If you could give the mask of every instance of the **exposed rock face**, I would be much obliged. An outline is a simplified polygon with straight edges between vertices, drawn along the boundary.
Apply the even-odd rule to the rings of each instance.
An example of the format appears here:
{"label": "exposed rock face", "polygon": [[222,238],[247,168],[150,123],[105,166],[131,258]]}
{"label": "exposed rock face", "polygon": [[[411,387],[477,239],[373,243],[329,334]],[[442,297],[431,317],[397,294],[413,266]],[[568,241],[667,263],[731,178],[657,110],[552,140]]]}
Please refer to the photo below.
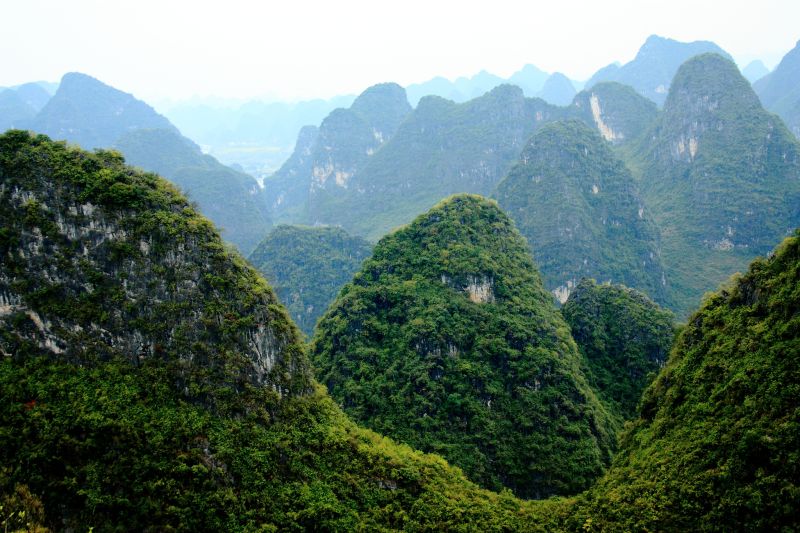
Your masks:
{"label": "exposed rock face", "polygon": [[317,132],[310,130],[301,131],[295,150],[291,158],[272,176],[264,181],[269,201],[275,211],[275,215],[280,221],[303,222],[319,222],[314,214],[317,209],[316,205],[330,196],[338,197],[349,193],[351,179],[374,153],[393,136],[402,121],[412,110],[406,98],[404,89],[397,84],[388,83],[371,86],[359,96],[348,109],[336,109],[325,118]]}
{"label": "exposed rock face", "polygon": [[604,139],[614,144],[623,144],[637,139],[651,126],[656,119],[658,112],[657,107],[653,102],[642,96],[630,87],[614,82],[603,82],[579,93],[573,101],[571,108],[587,124],[595,126]]}
{"label": "exposed rock face", "polygon": [[182,385],[189,394],[201,382],[226,383],[237,388],[249,383],[274,388],[280,395],[308,391],[310,380],[303,356],[297,352],[297,334],[267,285],[240,257],[226,250],[211,224],[196,213],[164,180],[125,167],[118,153],[104,152],[94,155],[18,131],[0,137],[0,218],[2,225],[0,280],[0,324],[6,333],[0,338],[0,351],[14,357],[45,353],[79,363],[122,357],[135,364],[152,357],[173,361],[181,371]]}
{"label": "exposed rock face", "polygon": [[637,148],[637,166],[641,172],[641,189],[653,216],[665,237],[662,249],[667,272],[676,274],[674,287],[679,289],[677,311],[685,313],[694,306],[701,295],[723,281],[732,272],[743,269],[757,255],[765,254],[800,223],[800,145],[778,118],[764,110],[752,88],[732,62],[716,54],[702,54],[686,62],[676,74],[662,114],[647,137]]}
{"label": "exposed rock face", "polygon": [[321,194],[314,200],[309,222],[342,225],[347,231],[375,240],[394,228],[408,222],[449,195],[464,192],[488,195],[507,172],[533,131],[543,124],[561,116],[565,112],[541,100],[525,98],[518,86],[501,85],[481,97],[459,104],[437,97],[425,97],[401,125],[393,137],[365,161],[361,169],[348,179],[348,189],[339,196]]}
{"label": "exposed rock face", "polygon": [[304,126],[299,132],[294,150],[290,158],[284,163],[279,171],[264,180],[266,200],[276,222],[295,219],[302,217],[300,213],[306,206],[314,163],[314,150],[319,132],[318,126]]}
{"label": "exposed rock face", "polygon": [[633,176],[598,133],[580,121],[570,120],[545,125],[532,137],[520,156],[520,160],[498,186],[494,194],[500,205],[513,219],[530,244],[535,258],[540,266],[545,285],[563,304],[582,277],[624,284],[642,290],[658,301],[666,302],[668,289],[660,256],[658,231],[645,208]]}

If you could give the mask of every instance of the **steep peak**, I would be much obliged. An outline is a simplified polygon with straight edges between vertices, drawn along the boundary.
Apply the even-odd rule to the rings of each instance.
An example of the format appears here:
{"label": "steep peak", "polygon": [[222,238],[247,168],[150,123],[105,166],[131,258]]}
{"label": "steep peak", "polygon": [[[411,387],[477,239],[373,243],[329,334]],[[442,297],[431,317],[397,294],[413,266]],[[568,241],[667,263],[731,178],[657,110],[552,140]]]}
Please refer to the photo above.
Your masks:
{"label": "steep peak", "polygon": [[371,127],[376,138],[383,142],[392,137],[400,124],[413,109],[408,102],[405,89],[395,83],[381,83],[368,88],[355,100],[350,109]]}
{"label": "steep peak", "polygon": [[[460,467],[475,481],[492,488],[508,487],[524,497],[536,498],[579,491],[601,472],[613,443],[610,419],[583,378],[578,352],[540,279],[525,240],[496,203],[476,195],[460,194],[447,198],[408,225],[380,239],[372,254],[318,324],[312,349],[321,380],[335,398],[357,421],[426,451],[436,451]],[[562,438],[566,417],[551,410],[566,401],[571,405],[569,418],[570,438]]]}
{"label": "steep peak", "polygon": [[93,97],[102,96],[107,99],[134,101],[136,100],[133,95],[115,88],[89,75],[78,72],[71,72],[65,74],[62,78],[54,97],[65,98],[85,98],[87,94]]}
{"label": "steep peak", "polygon": [[524,100],[524,95],[522,89],[515,85],[505,83],[495,87],[480,97],[475,99],[475,101],[484,100],[482,101],[498,100],[511,102],[512,101],[520,101]]}
{"label": "steep peak", "polygon": [[437,95],[428,95],[420,99],[416,109],[416,115],[426,114],[432,112],[437,112],[440,110],[458,105],[451,100]]}
{"label": "steep peak", "polygon": [[384,108],[398,108],[410,110],[405,89],[396,83],[382,83],[371,86],[361,93],[352,104],[351,109],[356,112],[368,114],[373,113],[377,110]]}
{"label": "steep peak", "polygon": [[156,112],[153,108],[129,94],[119,90],[83,73],[72,72],[64,75],[56,93],[39,112],[33,125],[33,129],[57,139],[63,139],[80,144],[83,148],[109,147],[128,131],[138,129],[171,129],[177,133],[177,129],[164,117]]}
{"label": "steep peak", "polygon": [[665,114],[677,113],[681,115],[700,112],[711,113],[718,113],[721,107],[732,108],[732,106],[760,106],[758,98],[748,82],[742,75],[733,61],[716,53],[704,53],[688,59],[678,70],[673,80],[665,105]]}
{"label": "steep peak", "polygon": [[752,83],[753,83],[769,74],[769,70],[761,60],[753,60],[742,69],[742,73],[745,78]]}
{"label": "steep peak", "polygon": [[555,72],[546,79],[539,96],[550,104],[563,106],[567,105],[571,102],[576,93],[575,89],[570,80],[563,74],[559,72]]}
{"label": "steep peak", "polygon": [[663,54],[670,54],[683,52],[693,54],[713,51],[729,58],[728,54],[711,41],[701,41],[683,42],[655,35],[651,35],[646,40],[638,52],[635,60],[649,60],[654,59]]}

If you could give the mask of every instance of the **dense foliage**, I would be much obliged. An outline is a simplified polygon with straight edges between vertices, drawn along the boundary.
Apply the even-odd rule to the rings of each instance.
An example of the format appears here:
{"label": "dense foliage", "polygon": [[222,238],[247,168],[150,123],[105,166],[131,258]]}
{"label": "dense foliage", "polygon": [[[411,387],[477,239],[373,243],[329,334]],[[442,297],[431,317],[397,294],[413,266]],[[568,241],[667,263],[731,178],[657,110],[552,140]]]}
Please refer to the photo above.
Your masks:
{"label": "dense foliage", "polygon": [[[298,334],[263,280],[234,253],[225,250],[213,228],[165,180],[125,167],[117,152],[88,153],[20,131],[0,135],[0,443],[0,521],[4,528],[110,531],[301,531],[311,529],[342,531],[394,529],[425,530],[497,530],[546,529],[570,504],[559,499],[540,506],[521,502],[508,493],[494,494],[478,488],[437,456],[427,456],[353,425],[324,393],[311,387]],[[272,357],[269,378],[258,380],[250,371],[262,364],[261,355]],[[287,342],[256,349],[259,337]],[[250,376],[249,385],[236,376]]]}
{"label": "dense foliage", "polygon": [[549,531],[570,502],[557,500],[539,504],[524,503],[507,493],[495,494],[478,488],[438,457],[420,453],[356,426],[322,393],[282,401],[271,414],[257,408],[235,418],[217,416],[183,398],[172,385],[169,371],[158,361],[150,360],[138,368],[119,360],[88,368],[43,358],[14,362],[5,357],[0,365],[0,497],[26,491],[47,524],[55,530],[132,531],[327,531],[430,530]]}
{"label": "dense foliage", "polygon": [[610,412],[626,420],[634,418],[638,413],[637,406],[642,393],[666,362],[675,334],[674,317],[672,313],[661,308],[641,292],[620,285],[600,284],[585,278],[578,285],[562,308],[561,312],[588,367],[587,379],[601,400],[605,402]]}
{"label": "dense foliage", "polygon": [[765,254],[800,223],[800,145],[778,118],[763,109],[757,97],[734,63],[716,54],[702,54],[686,62],[675,76],[662,115],[637,149],[631,165],[641,179],[641,189],[649,210],[662,232],[662,256],[671,287],[674,309],[683,317],[691,310],[704,292],[718,285],[732,273],[745,268],[756,255]]}
{"label": "dense foliage", "polygon": [[439,453],[481,484],[494,489],[509,487],[520,496],[538,498],[553,494],[574,493],[588,486],[604,469],[616,441],[608,415],[586,383],[577,350],[548,293],[544,289],[525,242],[496,204],[476,196],[458,195],[444,201],[408,226],[383,238],[352,282],[344,287],[328,313],[319,321],[313,344],[313,356],[320,380],[354,419],[375,430],[426,451]]}
{"label": "dense foliage", "polygon": [[651,35],[642,46],[634,59],[622,66],[610,65],[595,73],[585,86],[592,87],[599,82],[608,81],[615,81],[632,87],[639,93],[660,105],[664,104],[671,81],[681,65],[693,56],[705,53],[716,53],[730,59],[730,56],[714,43],[707,41],[697,41],[685,43],[655,35]]}
{"label": "dense foliage", "polygon": [[653,298],[663,302],[666,298],[666,281],[658,250],[658,233],[644,207],[635,182],[630,172],[596,131],[579,121],[571,120],[544,125],[531,139],[515,165],[493,193],[500,205],[514,220],[530,244],[547,288],[555,292],[562,303],[581,278],[587,277],[624,284],[645,291]]}
{"label": "dense foliage", "polygon": [[363,239],[350,236],[340,228],[328,227],[312,227],[279,225],[259,244],[248,259],[262,273],[273,288],[295,322],[310,337],[318,319],[330,305],[343,285],[350,280],[371,252],[371,244]]}
{"label": "dense foliage", "polygon": [[611,470],[587,496],[579,509],[574,511],[575,528],[589,521],[593,530],[644,531],[797,531],[800,524],[800,378],[800,232],[785,240],[770,258],[756,260],[745,275],[734,277],[724,289],[707,298],[701,309],[691,317],[678,338],[666,367],[643,395],[640,418],[627,430]]}

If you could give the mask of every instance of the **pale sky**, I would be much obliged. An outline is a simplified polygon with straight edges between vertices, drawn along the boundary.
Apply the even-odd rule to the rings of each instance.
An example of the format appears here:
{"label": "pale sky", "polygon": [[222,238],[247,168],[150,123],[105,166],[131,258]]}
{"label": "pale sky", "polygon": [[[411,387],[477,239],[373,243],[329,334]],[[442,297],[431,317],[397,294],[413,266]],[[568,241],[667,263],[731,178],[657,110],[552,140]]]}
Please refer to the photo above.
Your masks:
{"label": "pale sky", "polygon": [[440,75],[451,78],[486,70],[505,77],[529,62],[548,72],[559,71],[581,81],[609,62],[631,60],[648,35],[655,34],[683,41],[712,40],[730,53],[742,66],[753,59],[762,59],[771,69],[800,38],[800,0],[560,0],[551,2],[494,0],[471,1],[403,0],[397,2],[345,0],[309,1],[57,0],[0,0],[0,87],[36,80],[56,81],[67,71],[81,71],[148,101],[213,96],[239,98],[271,96],[289,100],[357,93],[376,82],[393,81],[406,85]]}

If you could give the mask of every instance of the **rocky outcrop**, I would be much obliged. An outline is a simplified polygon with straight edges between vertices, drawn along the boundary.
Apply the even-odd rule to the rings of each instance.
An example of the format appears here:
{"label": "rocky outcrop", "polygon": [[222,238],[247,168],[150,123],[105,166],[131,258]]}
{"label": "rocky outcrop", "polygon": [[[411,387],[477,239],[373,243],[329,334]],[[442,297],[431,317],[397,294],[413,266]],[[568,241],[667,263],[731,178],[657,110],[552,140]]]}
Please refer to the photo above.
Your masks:
{"label": "rocky outcrop", "polygon": [[153,175],[142,174],[124,166],[119,154],[104,152],[94,155],[18,131],[1,137],[0,198],[2,227],[0,279],[0,323],[5,333],[0,339],[0,351],[14,358],[45,354],[82,364],[119,357],[138,365],[148,358],[168,359],[180,369],[178,380],[189,395],[201,383],[212,382],[239,388],[247,383],[272,388],[281,395],[304,392],[311,382],[301,353],[297,353],[297,334],[267,284],[236,254],[226,249],[210,222],[198,215],[172,187]]}

